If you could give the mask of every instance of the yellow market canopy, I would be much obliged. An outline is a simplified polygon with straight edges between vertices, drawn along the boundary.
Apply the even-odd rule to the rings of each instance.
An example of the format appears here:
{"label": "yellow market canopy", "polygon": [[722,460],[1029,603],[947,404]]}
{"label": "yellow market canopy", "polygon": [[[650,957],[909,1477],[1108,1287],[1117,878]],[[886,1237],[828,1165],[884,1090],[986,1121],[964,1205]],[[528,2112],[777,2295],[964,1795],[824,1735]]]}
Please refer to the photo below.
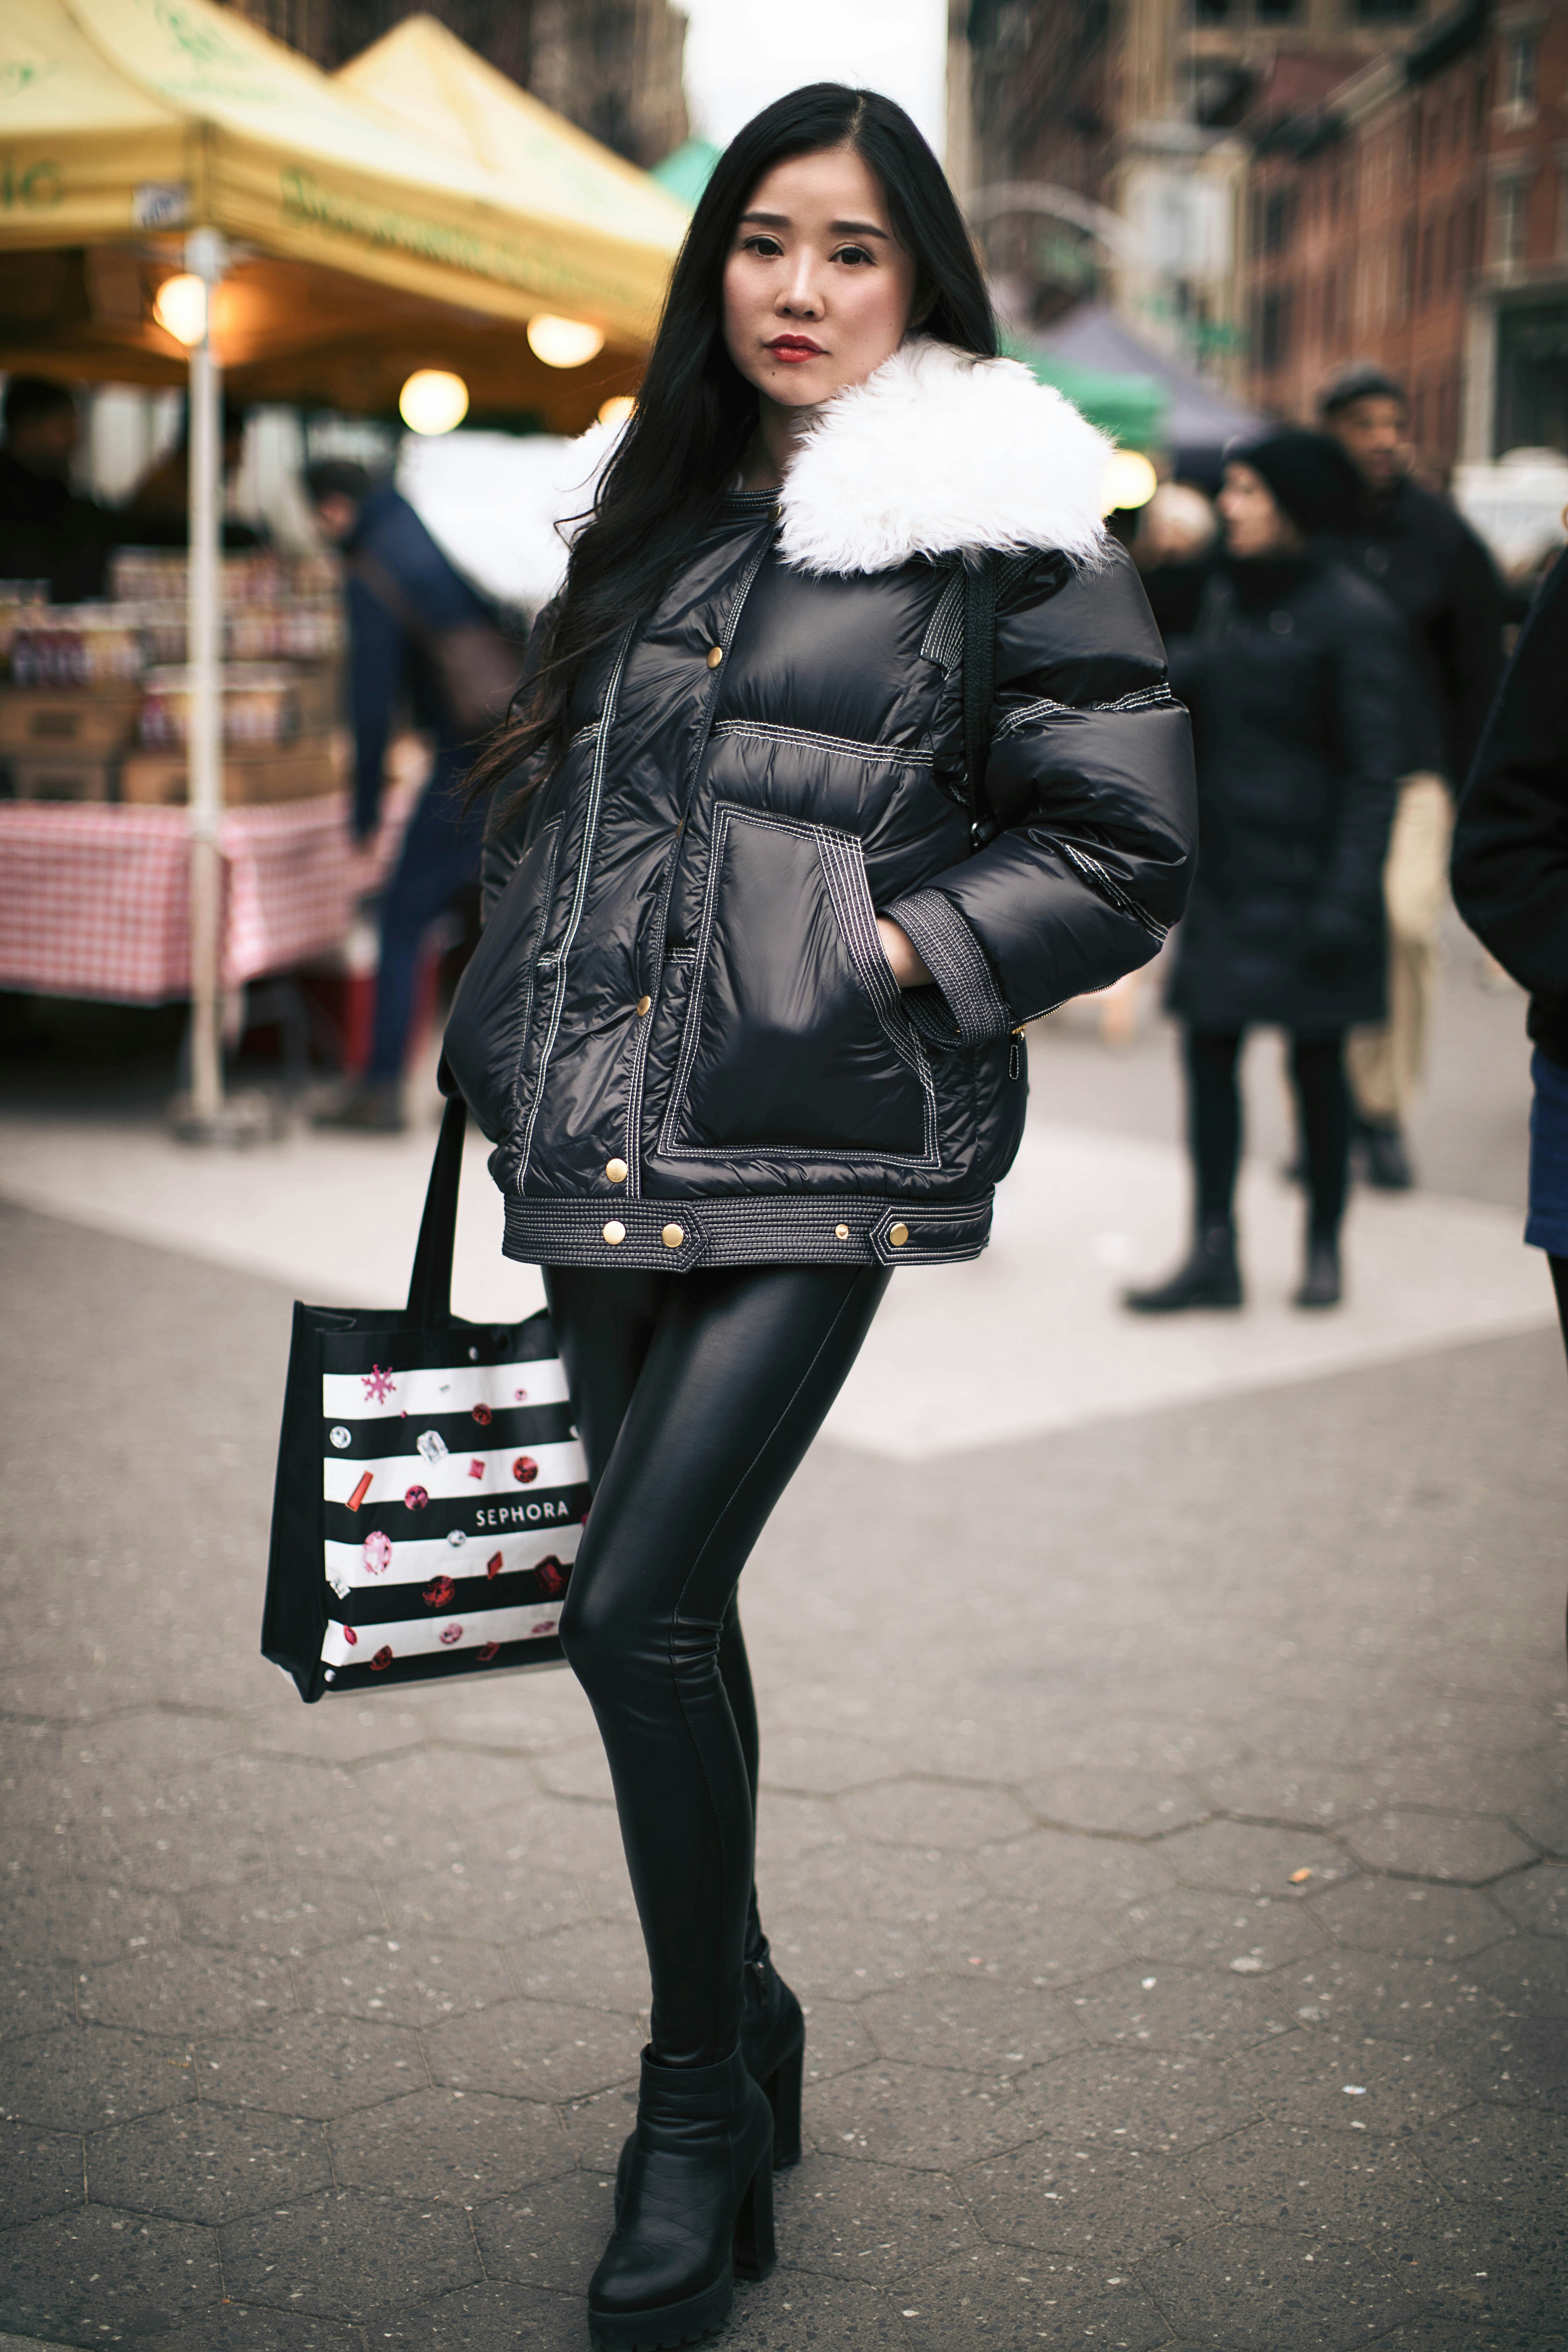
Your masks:
{"label": "yellow market canopy", "polygon": [[[608,391],[632,388],[686,221],[684,209],[654,183],[519,92],[426,19],[360,59],[366,87],[327,75],[212,0],[4,0],[0,36],[0,364],[104,380],[179,383],[186,354],[151,318],[152,295],[180,261],[180,233],[199,225],[230,238],[235,263],[217,297],[213,334],[229,386],[238,397],[300,400],[373,413],[391,407],[403,377],[420,365],[451,366],[468,379],[477,414],[533,412],[561,430],[584,424]],[[520,330],[542,310],[590,320],[606,333],[605,354],[582,370],[551,371],[529,353]],[[436,73],[440,100],[426,108],[434,133],[417,129],[399,76]]]}

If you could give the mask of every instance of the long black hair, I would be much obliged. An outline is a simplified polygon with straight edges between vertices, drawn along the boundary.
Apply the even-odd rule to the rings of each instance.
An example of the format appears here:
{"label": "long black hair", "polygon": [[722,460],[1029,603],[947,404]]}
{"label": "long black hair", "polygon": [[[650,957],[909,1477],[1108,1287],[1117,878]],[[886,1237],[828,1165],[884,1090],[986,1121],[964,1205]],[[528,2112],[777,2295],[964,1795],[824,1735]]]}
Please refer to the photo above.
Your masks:
{"label": "long black hair", "polygon": [[565,743],[572,694],[587,661],[650,606],[680,554],[720,505],[756,428],[758,394],[733,365],[724,341],[722,281],[737,221],[760,181],[775,164],[799,155],[847,145],[858,154],[881,184],[894,236],[917,266],[914,313],[931,337],[989,358],[997,353],[996,322],[973,244],[940,163],[909,114],[880,93],[824,81],[803,88],[770,104],[737,134],[716,164],[683,241],[634,414],[599,483],[590,519],[578,533],[543,642],[531,648],[529,688],[519,711],[487,746],[474,772],[471,790],[480,796],[530,766],[512,806],[543,777]]}

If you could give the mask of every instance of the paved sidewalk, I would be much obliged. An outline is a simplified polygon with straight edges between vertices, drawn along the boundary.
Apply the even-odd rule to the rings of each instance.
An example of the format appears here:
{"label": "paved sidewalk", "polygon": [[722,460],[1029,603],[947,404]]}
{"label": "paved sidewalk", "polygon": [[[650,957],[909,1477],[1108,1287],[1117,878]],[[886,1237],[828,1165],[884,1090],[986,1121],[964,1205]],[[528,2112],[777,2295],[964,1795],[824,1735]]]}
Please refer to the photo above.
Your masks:
{"label": "paved sidewalk", "polygon": [[[1528,1329],[970,1450],[923,1456],[824,1441],[780,1508],[745,1585],[765,1732],[761,1883],[780,1962],[809,2005],[808,2158],[781,2186],[781,2269],[740,2295],[729,2341],[745,2352],[964,2352],[986,2345],[1310,2352],[1376,2342],[1398,2352],[1568,2351],[1568,1693],[1562,1655],[1567,1388],[1556,1334]],[[583,1701],[561,1674],[305,1707],[254,1651],[289,1289],[263,1276],[14,1207],[0,1209],[10,1364],[0,1643],[0,2328],[47,2343],[214,2352],[582,2352],[582,2291],[606,2230],[610,2165],[628,2118],[646,1980],[600,1752]]]}

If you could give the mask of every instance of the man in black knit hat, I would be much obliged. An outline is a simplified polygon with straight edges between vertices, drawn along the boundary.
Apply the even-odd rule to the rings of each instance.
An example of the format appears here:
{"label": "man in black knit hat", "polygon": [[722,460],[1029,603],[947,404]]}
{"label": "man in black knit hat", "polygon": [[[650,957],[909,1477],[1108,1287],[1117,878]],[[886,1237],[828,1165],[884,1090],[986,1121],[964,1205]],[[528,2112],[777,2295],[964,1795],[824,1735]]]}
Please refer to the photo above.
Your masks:
{"label": "man in black knit hat", "polygon": [[1488,551],[1448,499],[1417,484],[1407,472],[1406,405],[1403,387],[1376,366],[1358,364],[1331,380],[1319,401],[1322,424],[1345,450],[1367,488],[1364,513],[1342,541],[1342,553],[1387,594],[1405,619],[1412,640],[1411,768],[1401,782],[1384,876],[1390,958],[1388,1020],[1352,1034],[1347,1062],[1365,1170],[1372,1183],[1404,1190],[1415,1181],[1402,1130],[1426,1063],[1455,796],[1470,764],[1501,670],[1502,594]]}

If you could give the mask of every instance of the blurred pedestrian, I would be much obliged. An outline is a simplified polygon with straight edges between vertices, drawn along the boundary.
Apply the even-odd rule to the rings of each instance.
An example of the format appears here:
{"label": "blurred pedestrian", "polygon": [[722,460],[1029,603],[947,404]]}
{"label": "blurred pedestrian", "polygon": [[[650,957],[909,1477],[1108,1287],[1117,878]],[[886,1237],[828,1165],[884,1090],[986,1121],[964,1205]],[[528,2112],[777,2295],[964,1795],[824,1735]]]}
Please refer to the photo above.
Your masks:
{"label": "blurred pedestrian", "polygon": [[46,582],[54,603],[72,603],[99,596],[103,593],[107,557],[115,537],[115,520],[106,509],[73,492],[70,482],[71,465],[81,434],[75,399],[64,385],[37,376],[12,375],[6,382],[3,403],[4,443],[0,447],[0,577]]}
{"label": "blurred pedestrian", "polygon": [[1131,548],[1155,620],[1167,646],[1194,629],[1211,572],[1218,558],[1219,521],[1212,501],[1200,488],[1183,481],[1162,482],[1141,511]]}
{"label": "blurred pedestrian", "polygon": [[1495,959],[1531,996],[1526,1032],[1533,1042],[1529,1213],[1524,1239],[1547,1252],[1564,1336],[1568,1342],[1568,558],[1562,558],[1549,576],[1524,625],[1459,803],[1453,855],[1453,888],[1459,913]]}
{"label": "blurred pedestrian", "polygon": [[[736,136],[695,207],[633,416],[596,489],[519,710],[491,759],[486,925],[446,1033],[446,1064],[492,1141],[510,1255],[542,1265],[594,1490],[559,1632],[604,1737],[652,1981],[650,2033],[606,2251],[588,2288],[590,2341],[619,2351],[692,2341],[728,2316],[737,2257],[755,2276],[772,2264],[772,2167],[798,2158],[802,2010],[772,1965],[752,1895],[757,1719],[735,1601],[744,1562],[853,1363],[895,1267],[975,1256],[1024,1126],[1020,1026],[1036,1012],[1147,961],[1184,900],[1194,824],[1189,735],[1133,566],[1106,541],[1099,506],[1108,446],[1071,406],[996,351],[996,327],[970,235],[937,162],[909,116],[881,94],[820,83],[779,100]],[[966,679],[973,739],[989,747],[982,815],[965,791]]]}
{"label": "blurred pedestrian", "polygon": [[[177,439],[151,464],[115,518],[119,541],[128,545],[186,549],[190,535],[190,457],[188,404]],[[246,410],[237,402],[224,401],[221,416],[220,481],[226,500],[243,458],[247,425]],[[220,517],[221,543],[225,552],[238,553],[262,547],[268,539],[264,530],[225,514]]]}
{"label": "blurred pedestrian", "polygon": [[1127,1306],[1148,1314],[1242,1304],[1233,1202],[1242,1139],[1237,1065],[1245,1030],[1256,1023],[1285,1029],[1303,1139],[1310,1203],[1300,1307],[1331,1307],[1342,1297],[1339,1235],[1346,1192],[1350,1109],[1342,1058],[1344,1032],[1384,1011],[1385,950],[1381,878],[1397,776],[1405,772],[1404,629],[1387,600],[1334,556],[1326,543],[1354,510],[1360,483],[1336,441],[1312,433],[1281,429],[1242,451],[1227,465],[1219,500],[1226,553],[1206,593],[1195,631],[1173,655],[1172,681],[1194,715],[1199,795],[1199,863],[1167,1001],[1182,1023],[1195,1197],[1194,1239],[1187,1261],[1163,1284],[1127,1294]]}
{"label": "blurred pedestrian", "polygon": [[1405,620],[1412,644],[1409,766],[1399,783],[1384,877],[1390,956],[1387,1018],[1352,1034],[1346,1049],[1357,1133],[1369,1181],[1385,1189],[1405,1189],[1415,1181],[1404,1129],[1425,1073],[1438,964],[1438,941],[1453,819],[1452,796],[1469,767],[1502,667],[1503,593],[1487,548],[1446,497],[1415,482],[1409,471],[1406,405],[1402,385],[1376,367],[1356,365],[1336,376],[1321,396],[1321,418],[1356,467],[1367,491],[1363,508],[1342,542],[1343,552],[1388,596]]}
{"label": "blurred pedestrian", "polygon": [[348,460],[322,460],[307,467],[305,482],[321,527],[345,556],[354,758],[353,830],[356,843],[367,844],[379,824],[387,746],[395,722],[405,709],[435,741],[432,770],[404,835],[400,856],[380,908],[380,945],[371,1058],[363,1077],[317,1116],[317,1124],[379,1133],[399,1132],[407,1125],[403,1086],[419,951],[432,923],[477,886],[483,833],[483,814],[467,804],[458,787],[473,751],[475,728],[455,710],[441,671],[438,645],[445,633],[493,630],[493,615],[434,541],[412,507],[389,485],[374,485],[366,468]]}

